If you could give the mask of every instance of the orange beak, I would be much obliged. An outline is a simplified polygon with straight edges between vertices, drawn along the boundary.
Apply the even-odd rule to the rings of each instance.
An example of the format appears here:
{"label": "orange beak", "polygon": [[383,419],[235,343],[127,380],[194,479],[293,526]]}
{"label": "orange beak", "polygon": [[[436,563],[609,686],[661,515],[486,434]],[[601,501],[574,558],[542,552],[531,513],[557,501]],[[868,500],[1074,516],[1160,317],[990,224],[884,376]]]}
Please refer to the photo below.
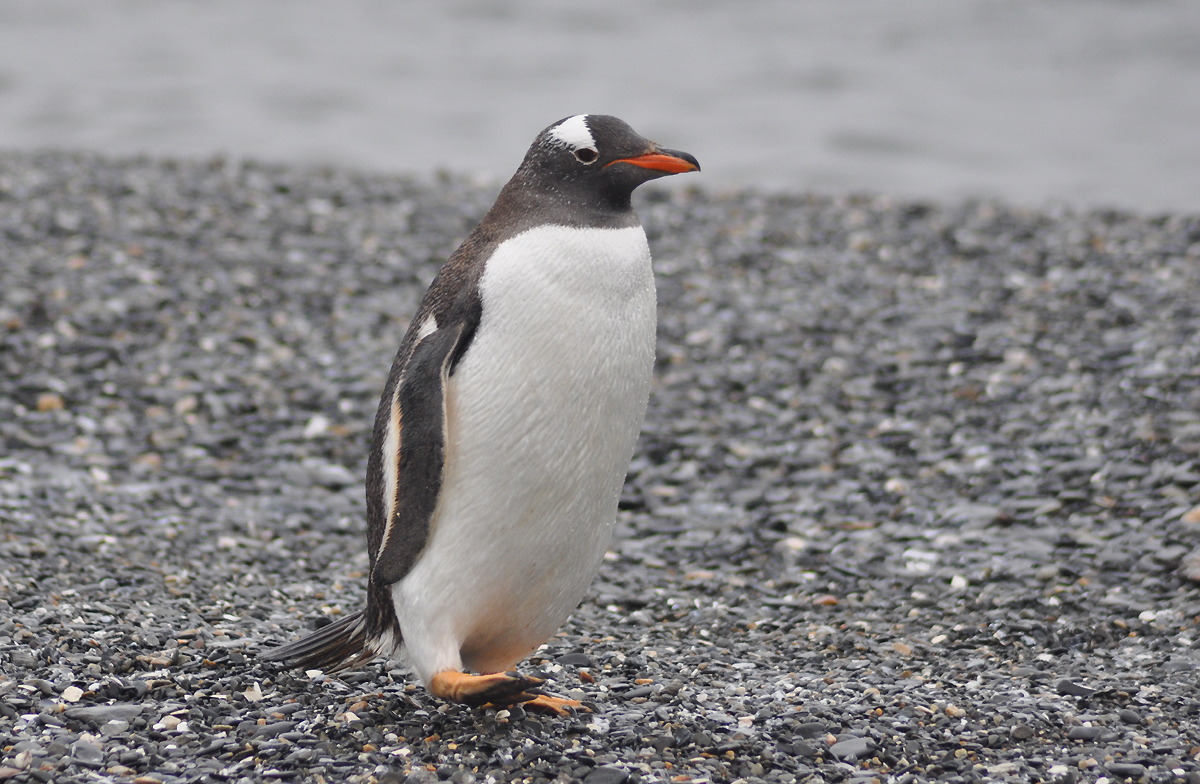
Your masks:
{"label": "orange beak", "polygon": [[660,171],[671,174],[699,171],[700,167],[696,159],[686,153],[676,154],[666,154],[657,152],[624,159],[620,159],[607,164],[605,168],[618,163],[626,163],[643,168]]}

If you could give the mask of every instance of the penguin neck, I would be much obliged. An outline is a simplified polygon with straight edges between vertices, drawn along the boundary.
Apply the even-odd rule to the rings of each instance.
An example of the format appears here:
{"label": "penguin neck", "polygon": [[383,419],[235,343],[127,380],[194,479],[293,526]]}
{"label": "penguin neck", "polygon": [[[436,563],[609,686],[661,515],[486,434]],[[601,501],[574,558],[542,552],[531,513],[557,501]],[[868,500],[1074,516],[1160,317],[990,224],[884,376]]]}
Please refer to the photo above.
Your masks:
{"label": "penguin neck", "polygon": [[550,224],[582,228],[627,228],[640,225],[632,206],[631,192],[623,188],[602,191],[573,179],[554,179],[532,176],[527,172],[519,172],[502,190],[496,202],[483,221],[501,235],[512,236],[535,226]]}

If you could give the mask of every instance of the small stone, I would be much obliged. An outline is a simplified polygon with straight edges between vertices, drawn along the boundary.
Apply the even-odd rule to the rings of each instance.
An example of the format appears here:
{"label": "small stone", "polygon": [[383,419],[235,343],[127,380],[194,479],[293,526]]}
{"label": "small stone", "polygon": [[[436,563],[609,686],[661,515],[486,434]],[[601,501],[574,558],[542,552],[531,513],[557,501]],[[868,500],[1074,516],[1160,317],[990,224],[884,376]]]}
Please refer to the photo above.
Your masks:
{"label": "small stone", "polygon": [[254,731],[253,736],[257,738],[266,737],[268,738],[275,737],[283,733],[288,732],[295,728],[296,723],[289,721],[281,721],[260,726]]}
{"label": "small stone", "polygon": [[580,667],[590,667],[594,666],[591,658],[585,654],[581,653],[569,653],[558,657],[555,661],[559,664]]}
{"label": "small stone", "polygon": [[92,706],[82,706],[67,708],[66,715],[70,718],[85,721],[97,726],[102,726],[111,721],[130,721],[141,714],[141,706],[134,704],[113,704],[115,705]]}
{"label": "small stone", "polygon": [[1200,548],[1197,548],[1187,555],[1183,557],[1180,563],[1179,570],[1180,574],[1185,578],[1193,581],[1200,582]]}
{"label": "small stone", "polygon": [[584,779],[584,784],[624,784],[629,777],[629,773],[621,768],[606,765],[593,769]]}
{"label": "small stone", "polygon": [[1118,711],[1118,717],[1123,723],[1135,725],[1139,725],[1143,722],[1141,716],[1136,712],[1127,708]]}
{"label": "small stone", "polygon": [[1055,689],[1059,694],[1082,697],[1087,697],[1094,694],[1094,690],[1080,684],[1078,684],[1068,679],[1061,679],[1055,683]]}
{"label": "small stone", "polygon": [[71,745],[71,756],[78,763],[88,767],[100,767],[104,760],[104,753],[102,749],[94,744],[80,739]]}
{"label": "small stone", "polygon": [[1033,737],[1035,733],[1033,729],[1028,724],[1018,724],[1011,729],[1011,736],[1017,740],[1026,740]]}
{"label": "small stone", "polygon": [[38,396],[36,403],[37,410],[40,412],[46,412],[62,410],[64,407],[64,401],[58,394],[52,393],[45,393]]}
{"label": "small stone", "polygon": [[319,485],[332,489],[339,489],[362,481],[342,465],[323,462],[313,462],[306,466],[310,480]]}
{"label": "small stone", "polygon": [[72,703],[76,703],[82,698],[84,693],[83,690],[73,685],[71,685],[64,689],[61,695],[64,702]]}
{"label": "small stone", "polygon": [[830,753],[837,758],[845,760],[866,758],[874,749],[874,744],[869,738],[852,738],[834,743],[830,748]]}
{"label": "small stone", "polygon": [[437,784],[439,778],[436,773],[423,767],[414,767],[405,781],[405,784]]}
{"label": "small stone", "polygon": [[815,757],[817,753],[821,748],[818,744],[810,741],[797,741],[789,745],[788,753],[799,757],[810,758]]}
{"label": "small stone", "polygon": [[1041,567],[1035,571],[1035,578],[1042,582],[1048,582],[1058,577],[1059,573],[1059,568],[1057,564],[1050,564]]}
{"label": "small stone", "polygon": [[37,660],[31,653],[25,650],[16,650],[11,655],[12,663],[19,668],[28,669],[34,669],[37,665]]}
{"label": "small stone", "polygon": [[1077,725],[1070,728],[1066,736],[1070,740],[1093,741],[1100,737],[1103,731],[1101,727],[1091,726],[1083,726]]}
{"label": "small stone", "polygon": [[406,784],[407,778],[401,770],[391,769],[385,772],[376,774],[375,779],[377,784]]}
{"label": "small stone", "polygon": [[1165,672],[1184,672],[1195,669],[1196,665],[1190,658],[1177,656],[1173,656],[1170,660],[1162,664],[1161,667]]}
{"label": "small stone", "polygon": [[129,722],[122,720],[113,720],[107,722],[101,726],[100,733],[105,736],[113,736],[122,734],[128,731],[129,727]]}
{"label": "small stone", "polygon": [[1105,766],[1110,774],[1120,779],[1129,778],[1138,779],[1145,774],[1145,765],[1134,763],[1108,762]]}
{"label": "small stone", "polygon": [[827,734],[827,725],[822,722],[806,722],[796,726],[794,732],[797,737],[808,739],[816,738]]}
{"label": "small stone", "polygon": [[154,726],[155,729],[167,731],[172,731],[176,730],[183,720],[177,716],[167,715],[161,718]]}

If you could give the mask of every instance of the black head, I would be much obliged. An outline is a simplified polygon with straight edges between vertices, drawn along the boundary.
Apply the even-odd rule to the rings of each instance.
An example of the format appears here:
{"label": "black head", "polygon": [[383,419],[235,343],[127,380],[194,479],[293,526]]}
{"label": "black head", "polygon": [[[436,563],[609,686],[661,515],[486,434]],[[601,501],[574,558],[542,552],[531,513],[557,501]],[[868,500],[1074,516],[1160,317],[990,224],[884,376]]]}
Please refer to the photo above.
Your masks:
{"label": "black head", "polygon": [[699,164],[692,155],[662,148],[638,134],[622,120],[609,115],[575,115],[555,123],[539,134],[509,185],[520,189],[544,202],[548,200],[587,212],[627,212],[631,210],[630,198],[633,191],[644,182],[668,175],[699,170]]}

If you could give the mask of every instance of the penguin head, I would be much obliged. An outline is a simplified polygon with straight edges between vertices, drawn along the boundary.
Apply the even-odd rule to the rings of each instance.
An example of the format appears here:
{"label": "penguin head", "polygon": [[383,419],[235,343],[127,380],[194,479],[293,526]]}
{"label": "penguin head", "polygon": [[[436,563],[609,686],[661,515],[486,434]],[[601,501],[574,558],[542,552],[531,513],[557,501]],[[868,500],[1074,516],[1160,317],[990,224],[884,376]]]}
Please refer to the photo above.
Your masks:
{"label": "penguin head", "polygon": [[632,191],[645,182],[673,174],[700,170],[696,157],[687,153],[666,149],[638,134],[627,123],[613,116],[589,114],[571,116],[553,124],[541,132],[529,150],[518,173],[527,182],[531,181],[552,192],[597,198],[618,208],[627,208]]}

